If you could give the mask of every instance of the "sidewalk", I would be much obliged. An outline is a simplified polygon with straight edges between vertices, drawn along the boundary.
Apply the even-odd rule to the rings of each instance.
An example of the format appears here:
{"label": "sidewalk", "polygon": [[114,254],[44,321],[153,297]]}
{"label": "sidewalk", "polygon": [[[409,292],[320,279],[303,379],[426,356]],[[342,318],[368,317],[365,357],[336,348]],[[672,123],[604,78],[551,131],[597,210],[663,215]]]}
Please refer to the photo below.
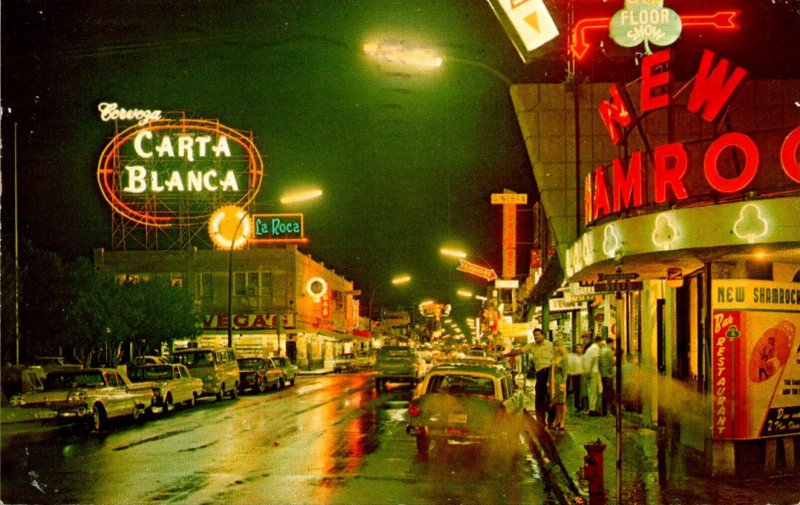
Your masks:
{"label": "sidewalk", "polygon": [[621,500],[617,502],[616,448],[615,415],[595,417],[573,412],[573,405],[569,405],[565,432],[548,430],[571,477],[577,482],[576,472],[583,466],[586,452],[583,446],[600,440],[606,447],[604,451],[604,476],[607,504],[635,505],[667,504],[774,505],[797,505],[800,501],[800,483],[795,476],[788,476],[758,479],[713,479],[702,476],[703,464],[699,457],[671,444],[659,430],[640,428],[638,414],[631,412],[623,412],[622,435],[622,487]]}

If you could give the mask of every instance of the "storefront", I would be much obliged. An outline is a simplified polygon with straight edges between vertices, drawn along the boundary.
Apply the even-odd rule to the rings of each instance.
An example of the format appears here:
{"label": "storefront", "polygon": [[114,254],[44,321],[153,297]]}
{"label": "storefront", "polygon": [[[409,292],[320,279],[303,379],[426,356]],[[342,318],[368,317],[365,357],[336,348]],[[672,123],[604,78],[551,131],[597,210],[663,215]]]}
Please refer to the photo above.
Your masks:
{"label": "storefront", "polygon": [[793,104],[800,93],[800,81],[749,81],[745,70],[709,51],[699,56],[696,75],[686,83],[672,82],[669,51],[660,51],[642,60],[642,77],[629,84],[584,84],[568,89],[561,85],[517,85],[511,89],[547,218],[565,274],[564,295],[596,297],[585,301],[587,320],[572,319],[592,333],[616,337],[624,352],[628,384],[634,373],[643,426],[665,426],[679,443],[701,454],[711,475],[742,475],[795,472],[800,442],[800,338],[794,335],[799,323],[800,255],[800,109]]}

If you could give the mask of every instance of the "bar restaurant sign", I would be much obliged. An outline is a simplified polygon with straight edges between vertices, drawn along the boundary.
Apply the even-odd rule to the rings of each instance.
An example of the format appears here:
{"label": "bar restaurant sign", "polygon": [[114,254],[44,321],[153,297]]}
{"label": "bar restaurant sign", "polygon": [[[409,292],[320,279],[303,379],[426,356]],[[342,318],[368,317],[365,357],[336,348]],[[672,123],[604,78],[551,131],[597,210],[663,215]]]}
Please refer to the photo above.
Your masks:
{"label": "bar restaurant sign", "polygon": [[[728,131],[710,139],[700,139],[696,142],[676,142],[653,146],[644,137],[645,151],[633,151],[629,158],[615,158],[609,165],[597,167],[586,177],[584,199],[585,221],[588,226],[607,216],[629,213],[641,213],[647,205],[669,204],[674,208],[682,205],[712,204],[731,196],[793,190],[800,191],[800,162],[797,155],[800,142],[800,126],[793,126],[780,142],[767,142],[763,134]],[[614,83],[609,88],[610,99],[601,102],[598,111],[613,144],[626,146],[629,134],[637,130],[643,133],[641,119],[658,110],[671,107],[678,113],[676,97],[669,92],[673,77],[669,69],[671,53],[667,48],[642,59],[638,112],[624,84]],[[687,111],[700,116],[706,122],[716,124],[726,112],[735,95],[748,76],[748,72],[707,49],[702,55],[696,74],[687,88],[686,98],[681,97]]]}
{"label": "bar restaurant sign", "polygon": [[193,225],[206,222],[216,209],[227,204],[244,208],[257,196],[264,175],[262,158],[249,133],[229,128],[215,121],[192,119],[163,119],[159,111],[122,112],[116,107],[109,111],[109,104],[105,103],[100,106],[101,118],[106,119],[138,121],[115,135],[103,150],[97,168],[97,179],[103,196],[116,213],[136,223],[158,228],[166,228],[183,224]]}
{"label": "bar restaurant sign", "polygon": [[747,439],[800,434],[800,304],[800,288],[797,283],[734,279],[712,280],[712,382],[713,414],[712,437],[718,439]]}

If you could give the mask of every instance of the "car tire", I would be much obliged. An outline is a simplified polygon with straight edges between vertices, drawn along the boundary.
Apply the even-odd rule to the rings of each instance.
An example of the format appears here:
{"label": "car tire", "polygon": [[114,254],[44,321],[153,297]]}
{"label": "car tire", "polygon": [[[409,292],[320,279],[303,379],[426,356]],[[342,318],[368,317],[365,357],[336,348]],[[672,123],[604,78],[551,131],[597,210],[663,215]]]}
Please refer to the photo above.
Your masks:
{"label": "car tire", "polygon": [[234,387],[230,389],[229,393],[231,401],[237,399],[238,395],[237,393],[238,391],[238,386],[236,385],[234,385]]}
{"label": "car tire", "polygon": [[105,410],[101,405],[95,404],[92,409],[92,427],[96,432],[101,433],[104,431],[107,425],[107,418]]}
{"label": "car tire", "polygon": [[261,394],[265,393],[267,389],[267,385],[266,380],[264,377],[260,377],[257,383],[257,394]]}
{"label": "car tire", "polygon": [[193,392],[191,397],[188,401],[187,399],[186,405],[191,408],[192,408],[196,407],[197,403],[197,397],[198,397],[197,393]]}
{"label": "car tire", "polygon": [[164,401],[162,408],[162,416],[168,416],[170,412],[171,409],[174,409],[174,405],[172,395],[168,394]]}
{"label": "car tire", "polygon": [[134,405],[132,413],[132,417],[135,424],[143,424],[145,419],[145,408],[140,405]]}
{"label": "car tire", "polygon": [[277,389],[280,390],[284,388],[285,386],[285,382],[283,378],[280,378],[278,381],[277,385]]}
{"label": "car tire", "polygon": [[376,378],[375,381],[375,388],[377,392],[381,392],[384,384],[382,379]]}
{"label": "car tire", "polygon": [[220,388],[219,392],[215,395],[217,401],[221,401],[226,393],[225,392],[224,386],[223,384]]}
{"label": "car tire", "polygon": [[417,451],[419,456],[424,457],[428,455],[430,444],[430,439],[427,435],[421,434],[423,435],[416,435],[416,445]]}

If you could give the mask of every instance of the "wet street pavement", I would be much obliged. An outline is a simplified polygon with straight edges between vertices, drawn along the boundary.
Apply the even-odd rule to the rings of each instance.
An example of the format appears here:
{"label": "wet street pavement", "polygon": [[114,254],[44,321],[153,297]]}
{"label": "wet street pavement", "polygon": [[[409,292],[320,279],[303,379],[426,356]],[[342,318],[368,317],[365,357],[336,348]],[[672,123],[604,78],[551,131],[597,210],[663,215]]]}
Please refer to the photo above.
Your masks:
{"label": "wet street pavement", "polygon": [[300,377],[296,385],[285,390],[219,402],[204,400],[195,409],[179,409],[164,418],[157,418],[140,425],[122,422],[105,435],[54,435],[40,441],[4,446],[0,495],[3,503],[46,503],[145,504],[149,503],[236,504],[364,504],[553,503],[523,442],[515,454],[486,454],[474,448],[455,446],[433,447],[425,460],[417,456],[414,439],[404,432],[411,391],[400,387],[376,394],[371,373]]}

